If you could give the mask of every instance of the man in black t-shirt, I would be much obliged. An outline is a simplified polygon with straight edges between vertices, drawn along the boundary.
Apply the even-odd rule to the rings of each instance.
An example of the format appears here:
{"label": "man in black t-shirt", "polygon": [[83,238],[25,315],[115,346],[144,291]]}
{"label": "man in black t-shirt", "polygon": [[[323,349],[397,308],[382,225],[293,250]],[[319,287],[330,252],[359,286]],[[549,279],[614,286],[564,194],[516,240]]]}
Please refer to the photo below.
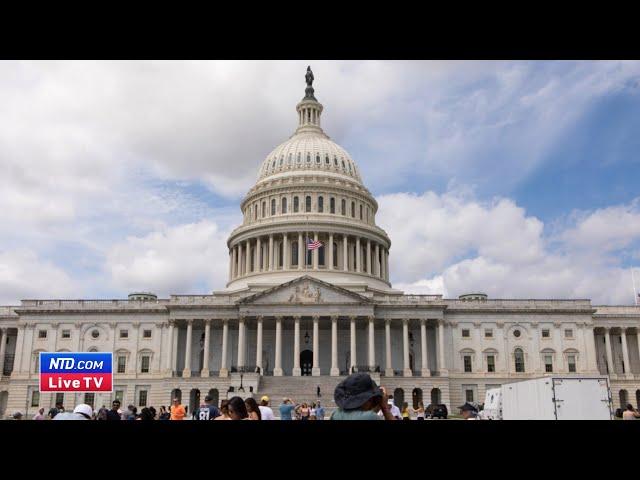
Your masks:
{"label": "man in black t-shirt", "polygon": [[56,403],[55,407],[51,408],[48,413],[49,418],[52,419],[59,413],[64,412],[64,408],[62,402],[57,402],[59,403]]}
{"label": "man in black t-shirt", "polygon": [[121,420],[121,415],[119,411],[121,405],[120,401],[117,399],[112,402],[112,409],[108,411],[106,416],[106,420]]}
{"label": "man in black t-shirt", "polygon": [[205,397],[205,403],[195,410],[193,414],[193,420],[213,420],[217,417],[221,415],[220,411],[216,406],[212,405],[213,398],[210,394]]}

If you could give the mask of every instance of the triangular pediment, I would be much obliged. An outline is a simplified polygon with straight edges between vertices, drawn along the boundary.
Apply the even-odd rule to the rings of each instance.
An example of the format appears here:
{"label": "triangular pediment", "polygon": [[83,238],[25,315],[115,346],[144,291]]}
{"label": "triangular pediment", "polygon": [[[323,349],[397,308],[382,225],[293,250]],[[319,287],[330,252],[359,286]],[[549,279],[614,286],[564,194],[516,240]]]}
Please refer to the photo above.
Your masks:
{"label": "triangular pediment", "polygon": [[302,304],[370,304],[371,300],[363,296],[345,289],[306,275],[283,284],[271,288],[259,293],[246,297],[239,301],[240,304],[291,304],[295,305]]}

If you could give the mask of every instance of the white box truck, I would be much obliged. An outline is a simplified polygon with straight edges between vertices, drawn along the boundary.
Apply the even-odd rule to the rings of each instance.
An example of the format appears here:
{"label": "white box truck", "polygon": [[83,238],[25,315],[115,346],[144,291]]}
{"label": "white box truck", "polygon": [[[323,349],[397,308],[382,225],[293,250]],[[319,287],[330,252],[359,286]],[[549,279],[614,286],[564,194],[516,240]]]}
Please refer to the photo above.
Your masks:
{"label": "white box truck", "polygon": [[612,405],[608,377],[561,377],[551,376],[529,380],[516,382],[503,385],[499,388],[487,390],[484,408],[480,416],[486,419],[525,420],[612,420]]}

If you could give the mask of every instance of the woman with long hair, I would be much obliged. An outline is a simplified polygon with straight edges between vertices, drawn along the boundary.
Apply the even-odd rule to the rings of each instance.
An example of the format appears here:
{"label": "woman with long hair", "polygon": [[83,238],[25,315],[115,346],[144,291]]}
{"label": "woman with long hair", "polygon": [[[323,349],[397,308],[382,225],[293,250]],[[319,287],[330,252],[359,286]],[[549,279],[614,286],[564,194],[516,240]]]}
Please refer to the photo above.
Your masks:
{"label": "woman with long hair", "polygon": [[424,405],[422,401],[418,402],[418,408],[414,410],[415,414],[416,412],[417,420],[424,420],[425,418],[425,410]]}
{"label": "woman with long hair", "polygon": [[229,400],[227,399],[223,399],[220,403],[220,409],[221,415],[215,418],[214,420],[231,420],[231,418],[229,414],[229,410],[228,406],[229,404]]}
{"label": "woman with long hair", "polygon": [[402,418],[402,420],[411,420],[409,411],[408,402],[403,402],[401,414]]}
{"label": "woman with long hair", "polygon": [[309,420],[310,414],[310,409],[307,403],[303,403],[300,408],[300,420],[307,421]]}
{"label": "woman with long hair", "polygon": [[249,420],[249,415],[244,400],[240,397],[236,396],[229,399],[228,408],[229,415],[232,420]]}
{"label": "woman with long hair", "polygon": [[248,413],[250,420],[261,420],[261,412],[259,407],[256,401],[252,397],[248,397],[250,398],[245,399],[245,403]]}

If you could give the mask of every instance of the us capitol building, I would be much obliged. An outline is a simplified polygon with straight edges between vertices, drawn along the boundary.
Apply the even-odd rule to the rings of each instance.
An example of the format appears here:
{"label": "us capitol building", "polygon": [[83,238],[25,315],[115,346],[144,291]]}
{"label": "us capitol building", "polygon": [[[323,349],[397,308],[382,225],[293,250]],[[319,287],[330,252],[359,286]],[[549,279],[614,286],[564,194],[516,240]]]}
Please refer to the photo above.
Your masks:
{"label": "us capitol building", "polygon": [[[16,410],[31,415],[62,400],[67,408],[84,401],[98,408],[118,396],[124,405],[168,405],[175,394],[191,409],[208,393],[219,399],[234,395],[269,395],[276,406],[284,395],[300,402],[315,400],[318,386],[325,406],[332,409],[334,386],[351,371],[366,371],[395,395],[396,404],[445,403],[450,409],[468,400],[483,402],[485,390],[506,383],[547,375],[609,375],[614,406],[640,403],[640,306],[595,306],[587,299],[492,299],[479,292],[449,299],[438,295],[409,295],[393,288],[390,282],[391,239],[376,222],[377,202],[363,182],[359,168],[349,154],[326,135],[321,126],[323,107],[314,96],[312,71],[307,69],[305,97],[296,105],[298,125],[293,135],[270,153],[258,169],[258,179],[240,204],[245,220],[228,237],[228,281],[224,290],[202,295],[174,295],[161,299],[150,293],[133,293],[125,300],[22,300],[19,306],[0,307],[0,414],[3,418]],[[39,352],[108,351],[114,354],[114,393],[42,393],[38,391]],[[306,242],[321,241],[322,247],[308,251]]]}

